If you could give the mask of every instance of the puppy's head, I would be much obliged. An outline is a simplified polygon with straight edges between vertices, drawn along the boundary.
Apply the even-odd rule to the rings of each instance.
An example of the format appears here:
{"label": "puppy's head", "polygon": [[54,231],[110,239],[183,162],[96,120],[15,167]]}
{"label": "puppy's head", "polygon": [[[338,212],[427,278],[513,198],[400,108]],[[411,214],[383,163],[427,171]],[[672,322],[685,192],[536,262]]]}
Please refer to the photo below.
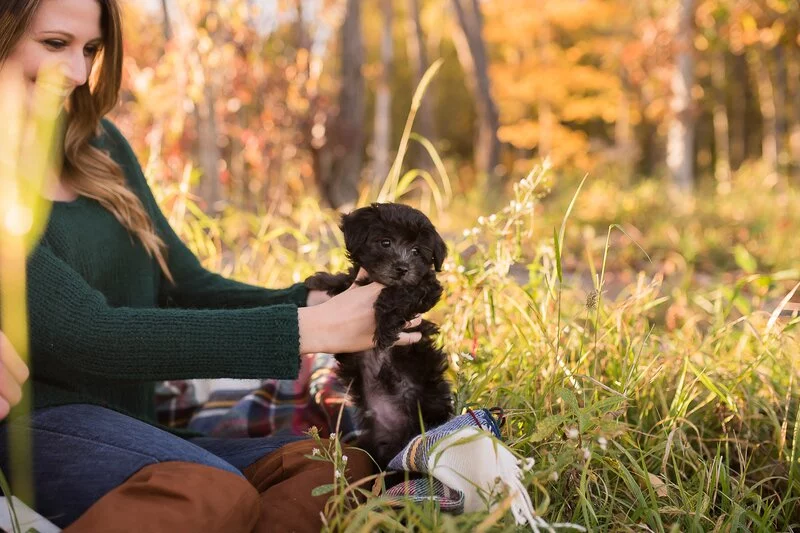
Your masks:
{"label": "puppy's head", "polygon": [[440,271],[447,251],[445,243],[428,218],[421,211],[405,205],[393,203],[373,204],[367,207],[361,208],[343,216],[341,225],[349,258],[355,264],[362,267],[370,273],[371,279],[388,286],[417,284],[427,272],[433,269]]}

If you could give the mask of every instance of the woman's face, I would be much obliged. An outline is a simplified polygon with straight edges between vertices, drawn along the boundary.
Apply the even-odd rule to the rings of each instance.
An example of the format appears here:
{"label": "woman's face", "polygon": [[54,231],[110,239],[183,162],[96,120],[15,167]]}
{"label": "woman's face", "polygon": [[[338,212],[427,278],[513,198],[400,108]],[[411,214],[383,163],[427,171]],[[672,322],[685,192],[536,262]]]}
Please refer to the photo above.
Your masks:
{"label": "woman's face", "polygon": [[101,23],[101,7],[97,0],[43,0],[33,18],[29,29],[12,50],[8,59],[22,70],[25,79],[32,87],[41,68],[55,64],[61,67],[64,78],[64,86],[60,89],[65,100],[74,89],[87,83],[93,61],[102,44]]}

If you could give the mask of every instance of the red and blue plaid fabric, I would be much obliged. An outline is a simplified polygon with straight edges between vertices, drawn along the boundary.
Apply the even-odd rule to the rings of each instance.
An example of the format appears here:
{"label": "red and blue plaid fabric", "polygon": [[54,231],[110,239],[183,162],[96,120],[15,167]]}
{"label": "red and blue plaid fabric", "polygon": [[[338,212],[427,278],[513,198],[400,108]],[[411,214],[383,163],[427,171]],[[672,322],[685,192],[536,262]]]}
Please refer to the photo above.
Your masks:
{"label": "red and blue plaid fabric", "polygon": [[251,380],[219,380],[209,395],[203,393],[203,382],[194,380],[159,382],[156,391],[157,416],[159,422],[169,427],[185,428],[212,437],[256,437],[272,435],[302,435],[315,425],[322,434],[335,433],[339,421],[338,432],[343,440],[350,441],[358,434],[354,409],[347,400],[346,391],[334,374],[336,362],[331,354],[310,354],[302,358],[300,373],[297,380],[263,380],[256,387]]}
{"label": "red and blue plaid fabric", "polygon": [[[298,380],[263,380],[255,388],[250,380],[220,380],[225,386],[218,386],[208,395],[203,393],[201,381],[192,380],[163,382],[157,385],[157,413],[159,422],[170,427],[184,428],[213,437],[255,437],[271,435],[303,435],[314,425],[322,435],[336,432],[337,424],[340,438],[346,442],[354,440],[358,433],[354,408],[347,399],[346,390],[337,379],[333,370],[336,364],[334,357],[328,354],[314,354],[303,357]],[[495,418],[489,410],[483,409],[458,416],[438,427],[428,429],[425,434],[416,437],[389,463],[389,470],[409,472],[421,477],[407,480],[388,489],[385,495],[391,501],[411,500],[419,502],[435,501],[443,512],[461,513],[464,508],[464,494],[429,475],[427,463],[431,447],[441,439],[465,427],[476,427],[487,431],[500,439],[500,432]]]}

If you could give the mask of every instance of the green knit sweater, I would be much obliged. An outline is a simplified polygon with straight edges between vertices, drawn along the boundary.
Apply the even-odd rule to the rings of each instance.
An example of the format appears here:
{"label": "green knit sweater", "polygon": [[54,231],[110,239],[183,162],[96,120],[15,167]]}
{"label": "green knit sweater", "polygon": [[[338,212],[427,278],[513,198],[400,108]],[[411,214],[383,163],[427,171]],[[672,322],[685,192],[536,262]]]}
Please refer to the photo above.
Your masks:
{"label": "green knit sweater", "polygon": [[235,282],[205,270],[175,234],[157,205],[132,150],[120,132],[109,121],[102,121],[102,133],[93,143],[107,152],[121,166],[131,190],[142,200],[168,250],[167,260],[175,285],[164,278],[157,264],[138,241],[100,203],[82,196],[72,202],[55,202],[44,236],[28,260],[28,299],[30,323],[31,368],[34,408],[81,402],[101,405],[154,422],[154,381],[190,378],[296,378],[299,367],[298,306],[304,306],[308,292],[301,283],[284,290],[271,290]]}

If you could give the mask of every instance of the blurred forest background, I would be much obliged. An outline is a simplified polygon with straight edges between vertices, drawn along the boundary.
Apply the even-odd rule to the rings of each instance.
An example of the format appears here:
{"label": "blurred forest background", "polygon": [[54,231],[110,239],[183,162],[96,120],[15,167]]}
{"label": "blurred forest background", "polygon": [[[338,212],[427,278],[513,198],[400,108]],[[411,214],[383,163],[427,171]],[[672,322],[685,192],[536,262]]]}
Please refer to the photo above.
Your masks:
{"label": "blurred forest background", "polygon": [[[790,531],[800,527],[800,408],[796,298],[800,276],[800,10],[799,0],[155,0],[127,1],[124,91],[112,118],[128,136],[173,227],[210,269],[268,287],[299,281],[317,270],[340,271],[346,266],[336,212],[378,198],[407,200],[428,212],[447,239],[451,251],[440,277],[445,289],[441,304],[431,312],[450,360],[457,407],[502,405],[508,412],[503,439],[518,457],[536,459],[524,480],[540,517],[578,522],[591,530],[706,531]],[[418,531],[515,531],[516,525],[501,513],[451,517],[411,503],[399,511],[363,506],[351,514],[339,503],[326,514],[331,530],[403,530],[406,523]],[[429,67],[438,67],[421,101],[414,100],[415,89]]]}
{"label": "blurred forest background", "polygon": [[[352,206],[365,186],[379,187],[386,177],[406,121],[415,87],[430,64],[441,57],[445,61],[425,96],[413,130],[431,141],[446,162],[455,196],[465,195],[477,201],[496,199],[546,156],[564,179],[589,173],[623,188],[644,176],[662,178],[685,192],[706,186],[724,195],[732,190],[732,174],[756,160],[770,180],[800,179],[800,3],[796,0],[557,0],[151,0],[145,4],[127,2],[125,92],[114,117],[132,137],[138,154],[150,154],[154,179],[180,181],[189,164],[195,171],[190,184],[208,210],[219,211],[226,205],[249,209],[303,195],[316,195],[331,207]],[[431,157],[414,142],[405,166],[435,172]]]}
{"label": "blurred forest background", "polygon": [[[124,82],[120,103],[110,116],[130,140],[170,224],[209,270],[263,286],[286,286],[320,270],[337,272],[347,267],[337,213],[376,199],[407,201],[429,213],[451,250],[440,275],[443,299],[430,313],[449,361],[456,408],[501,406],[507,413],[502,439],[525,466],[522,481],[543,520],[576,522],[592,531],[800,531],[800,304],[800,240],[800,0],[125,0]],[[450,516],[430,504],[394,503],[375,498],[353,510],[342,484],[324,512],[328,531],[518,531],[505,500],[497,511]],[[8,298],[5,316],[25,317]],[[2,329],[24,335],[24,321]],[[17,256],[25,254],[21,236],[14,234]],[[429,81],[423,99],[415,98],[416,87]]]}

